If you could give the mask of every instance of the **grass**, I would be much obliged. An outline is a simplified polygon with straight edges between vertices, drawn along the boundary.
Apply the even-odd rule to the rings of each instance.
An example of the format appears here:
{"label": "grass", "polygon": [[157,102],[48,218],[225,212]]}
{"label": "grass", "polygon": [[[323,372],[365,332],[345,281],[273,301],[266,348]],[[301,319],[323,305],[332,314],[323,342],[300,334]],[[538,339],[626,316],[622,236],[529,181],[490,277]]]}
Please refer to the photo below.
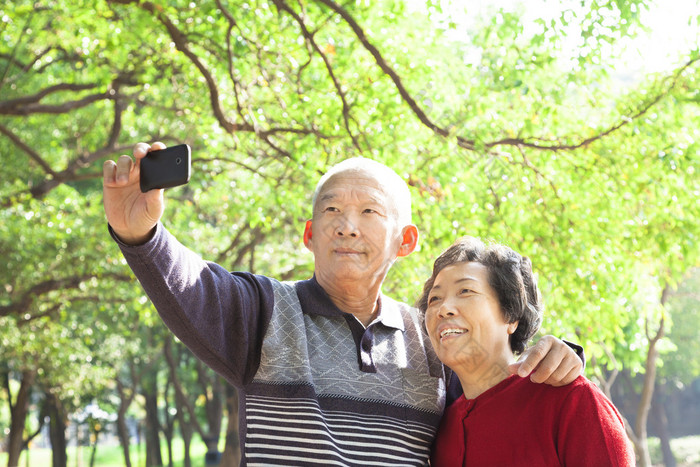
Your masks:
{"label": "grass", "polygon": [[[108,446],[98,445],[95,456],[95,467],[121,467],[125,465],[121,446]],[[34,448],[23,452],[20,458],[19,467],[45,467],[51,465],[51,448]],[[77,448],[72,446],[67,449],[68,458],[67,467],[90,467],[90,457],[92,452],[90,447],[83,447]],[[206,450],[205,444],[192,440],[190,452],[193,467],[204,467],[204,457]],[[132,445],[130,451],[133,467],[143,467],[145,463],[145,445]],[[173,444],[173,461],[174,467],[182,467],[184,456],[182,439],[174,439]],[[166,446],[162,445],[161,451],[164,465],[168,465],[167,450]],[[0,466],[7,465],[7,453],[0,453]]]}

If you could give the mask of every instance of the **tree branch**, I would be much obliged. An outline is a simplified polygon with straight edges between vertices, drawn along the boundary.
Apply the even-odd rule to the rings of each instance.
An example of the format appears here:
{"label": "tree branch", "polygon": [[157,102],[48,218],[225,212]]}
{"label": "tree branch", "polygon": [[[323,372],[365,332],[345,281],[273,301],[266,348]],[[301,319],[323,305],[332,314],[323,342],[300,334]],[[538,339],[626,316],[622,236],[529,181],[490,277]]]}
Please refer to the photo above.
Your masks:
{"label": "tree branch", "polygon": [[6,367],[4,367],[2,372],[3,380],[3,387],[6,391],[8,404],[10,413],[14,412],[14,407],[9,377],[9,369]]}
{"label": "tree branch", "polygon": [[[29,192],[33,198],[40,198],[61,184],[66,182],[100,177],[103,173],[99,172],[81,175],[76,175],[77,170],[88,165],[92,162],[115,152],[128,150],[131,146],[126,145],[115,147],[112,138],[116,138],[115,134],[110,135],[110,140],[105,147],[91,153],[84,154],[80,157],[74,160],[63,170],[59,172],[54,171],[44,159],[9,129],[0,124],[0,132],[6,136],[20,149],[24,152],[44,170],[48,177],[38,184],[32,187]],[[10,203],[7,200],[3,201],[2,206],[6,206]],[[113,129],[118,125],[115,122]],[[121,125],[118,124],[120,132]]]}
{"label": "tree branch", "polygon": [[[0,124],[0,132],[8,137],[18,148],[24,152],[44,170],[48,177],[38,184],[32,187],[29,191],[34,198],[41,198],[53,189],[63,183],[76,180],[94,178],[101,176],[101,172],[81,175],[76,175],[77,170],[88,166],[96,160],[107,156],[115,152],[128,150],[130,146],[116,146],[122,129],[122,117],[125,106],[123,97],[120,93],[120,86],[128,81],[128,77],[118,77],[112,84],[106,94],[114,101],[114,117],[112,125],[107,141],[103,147],[91,153],[84,153],[79,157],[69,162],[64,170],[57,172],[35,151],[8,128]],[[74,90],[93,85],[67,85],[63,84],[48,88],[32,96],[14,100],[15,104],[21,102],[29,105],[40,100],[45,96],[59,90]]]}
{"label": "tree branch", "polygon": [[240,82],[235,76],[234,72],[233,59],[234,56],[231,41],[231,37],[233,28],[237,28],[240,30],[236,21],[232,14],[223,5],[220,0],[216,0],[217,5],[220,10],[228,21],[229,25],[227,32],[226,39],[227,68],[230,79],[232,83],[233,92],[237,111],[242,120],[246,120],[245,119],[239,93]]}
{"label": "tree branch", "polygon": [[0,78],[0,90],[5,83],[6,78],[10,68],[14,61],[18,50],[23,38],[30,26],[34,14],[36,10],[33,10],[28,16],[23,27],[19,37],[17,41],[14,45],[10,58]]}
{"label": "tree branch", "polygon": [[46,88],[32,95],[8,100],[6,101],[0,102],[0,113],[3,113],[9,109],[17,109],[27,105],[39,103],[42,99],[51,94],[64,91],[71,91],[78,92],[97,88],[100,84],[92,83],[81,84],[65,83],[61,83]]}
{"label": "tree branch", "polygon": [[342,113],[345,127],[355,147],[362,153],[362,150],[357,139],[351,130],[349,125],[350,115],[350,107],[347,101],[346,95],[334,72],[333,68],[328,58],[315,41],[314,36],[307,28],[302,18],[282,0],[273,0],[274,4],[281,10],[286,11],[295,21],[299,26],[305,39],[322,59],[335,88],[339,95],[342,103]]}
{"label": "tree branch", "polygon": [[[659,351],[657,347],[658,341],[665,335],[665,329],[664,325],[665,317],[662,313],[656,333],[652,337],[649,331],[649,315],[645,319],[645,331],[649,341],[645,366],[645,371],[642,390],[637,410],[635,428],[635,434],[642,440],[646,439],[647,431],[647,420],[654,389]],[[659,303],[663,306],[668,295],[669,288],[666,284]]]}
{"label": "tree branch", "polygon": [[10,54],[0,53],[0,58],[1,58],[9,62],[9,64],[14,64],[20,68],[24,74],[31,69],[34,65],[36,63],[53,49],[53,47],[48,47],[43,50],[34,56],[31,60],[26,63],[23,63]]}
{"label": "tree branch", "polygon": [[[401,96],[421,122],[424,125],[440,136],[447,137],[451,136],[451,132],[447,129],[439,126],[430,120],[404,86],[399,76],[388,64],[379,51],[368,39],[363,30],[351,15],[343,7],[332,0],[316,0],[337,13],[351,28],[366,50],[370,52],[381,69],[394,83]],[[645,114],[664,97],[674,87],[682,72],[700,59],[700,57],[694,57],[675,73],[667,89],[650,100],[639,110],[630,117],[623,117],[620,122],[597,134],[573,144],[557,144],[549,145],[537,143],[537,139],[507,138],[487,143],[483,145],[488,149],[500,145],[521,146],[541,150],[557,151],[574,150],[587,146],[593,142],[605,137]],[[475,141],[471,139],[456,135],[458,146],[468,150],[476,150]]]}
{"label": "tree branch", "polygon": [[656,95],[634,113],[630,116],[622,117],[621,121],[607,129],[592,136],[572,144],[540,144],[536,138],[527,139],[523,138],[507,138],[485,144],[486,149],[501,145],[506,145],[527,147],[535,149],[553,151],[571,151],[585,147],[592,143],[605,137],[644,115],[653,107],[661,101],[676,85],[682,73],[700,59],[700,57],[696,57],[691,59],[687,62],[669,78],[671,83],[662,91]]}
{"label": "tree branch", "polygon": [[[612,401],[612,387],[619,373],[618,367],[618,363],[614,355],[605,344],[604,342],[599,342],[605,353],[612,363],[614,368],[609,378],[605,378],[603,371],[596,367],[598,378],[601,384],[601,389],[606,396]],[[626,434],[635,445],[639,444],[640,439],[635,432],[633,426],[624,414],[620,410],[620,415],[622,419]]]}
{"label": "tree branch", "polygon": [[189,47],[187,38],[174,24],[163,11],[162,7],[148,1],[128,0],[109,0],[114,3],[127,4],[135,3],[140,7],[154,15],[165,28],[173,41],[177,49],[185,55],[195,66],[204,78],[206,82],[209,92],[211,106],[215,116],[219,123],[227,132],[231,133],[239,131],[254,131],[253,127],[247,123],[237,123],[229,121],[224,112],[221,106],[218,87],[214,78],[211,73],[195,53]]}
{"label": "tree branch", "polygon": [[[409,106],[413,112],[424,125],[440,136],[447,137],[452,136],[450,131],[435,124],[420,107],[410,94],[403,84],[399,76],[385,60],[378,49],[369,41],[364,31],[351,15],[342,6],[331,0],[317,0],[339,14],[344,21],[349,25],[364,47],[374,58],[377,64],[384,73],[390,77],[402,98]],[[473,140],[464,138],[460,136],[456,136],[457,142],[459,146],[469,150],[475,150],[475,143]]]}
{"label": "tree branch", "polygon": [[114,99],[114,93],[113,89],[109,89],[104,92],[89,95],[77,100],[69,101],[56,105],[41,104],[40,101],[44,96],[55,92],[67,90],[74,91],[78,91],[95,88],[98,85],[82,85],[62,84],[48,88],[37,94],[7,101],[0,102],[0,115],[25,116],[37,113],[54,114],[66,113],[76,109],[85,107],[95,102],[106,99]]}
{"label": "tree branch", "polygon": [[41,167],[42,167],[47,174],[54,178],[58,175],[50,166],[47,162],[45,162],[41,156],[24,142],[8,128],[1,124],[0,125],[0,132],[6,136],[18,147],[24,152]]}
{"label": "tree branch", "polygon": [[[59,279],[49,279],[33,285],[8,305],[0,305],[0,318],[12,314],[22,314],[27,312],[30,308],[41,296],[57,290],[63,291],[78,288],[82,283],[97,277],[93,274],[85,274],[85,275]],[[118,274],[106,274],[100,277],[109,277],[113,279],[127,281],[132,280],[129,276]]]}

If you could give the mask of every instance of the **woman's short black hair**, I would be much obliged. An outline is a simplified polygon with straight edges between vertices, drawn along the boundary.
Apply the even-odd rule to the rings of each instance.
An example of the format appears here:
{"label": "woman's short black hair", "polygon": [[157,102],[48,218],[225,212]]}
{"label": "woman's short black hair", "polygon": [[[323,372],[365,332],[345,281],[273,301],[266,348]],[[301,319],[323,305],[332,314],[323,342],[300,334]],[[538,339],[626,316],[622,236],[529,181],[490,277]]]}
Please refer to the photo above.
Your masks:
{"label": "woman's short black hair", "polygon": [[507,246],[499,244],[486,245],[479,239],[472,237],[464,237],[459,239],[436,259],[431,277],[425,282],[422,295],[416,306],[425,314],[429,294],[440,271],[453,264],[464,262],[477,262],[488,268],[489,284],[496,293],[506,322],[510,323],[518,321],[518,327],[510,337],[510,345],[513,353],[521,353],[527,346],[527,342],[538,330],[541,324],[544,306],[537,285],[537,280],[533,273],[530,259],[519,254]]}

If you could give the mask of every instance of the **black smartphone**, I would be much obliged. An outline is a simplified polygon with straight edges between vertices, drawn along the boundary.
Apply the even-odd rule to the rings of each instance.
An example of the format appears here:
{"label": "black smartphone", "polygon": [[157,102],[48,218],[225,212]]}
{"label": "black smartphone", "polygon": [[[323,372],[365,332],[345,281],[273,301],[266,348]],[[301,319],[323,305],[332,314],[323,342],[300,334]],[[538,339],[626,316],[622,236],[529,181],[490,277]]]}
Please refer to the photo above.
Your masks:
{"label": "black smartphone", "polygon": [[140,161],[140,190],[144,193],[153,189],[168,188],[185,184],[189,181],[191,173],[191,148],[186,144],[182,144],[150,152]]}

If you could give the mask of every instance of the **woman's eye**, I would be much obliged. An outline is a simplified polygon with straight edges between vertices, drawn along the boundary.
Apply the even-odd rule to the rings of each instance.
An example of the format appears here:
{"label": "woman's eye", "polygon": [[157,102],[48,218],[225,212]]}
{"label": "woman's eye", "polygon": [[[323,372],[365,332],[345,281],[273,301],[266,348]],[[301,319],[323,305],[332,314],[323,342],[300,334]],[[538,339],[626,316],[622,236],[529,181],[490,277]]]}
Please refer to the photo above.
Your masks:
{"label": "woman's eye", "polygon": [[363,213],[368,213],[370,214],[378,212],[373,209],[368,208],[364,210]]}
{"label": "woman's eye", "polygon": [[440,299],[436,296],[432,296],[428,298],[428,304],[430,304]]}
{"label": "woman's eye", "polygon": [[466,289],[462,289],[460,293],[463,294],[469,294],[475,292],[471,289],[470,289],[464,288]]}

